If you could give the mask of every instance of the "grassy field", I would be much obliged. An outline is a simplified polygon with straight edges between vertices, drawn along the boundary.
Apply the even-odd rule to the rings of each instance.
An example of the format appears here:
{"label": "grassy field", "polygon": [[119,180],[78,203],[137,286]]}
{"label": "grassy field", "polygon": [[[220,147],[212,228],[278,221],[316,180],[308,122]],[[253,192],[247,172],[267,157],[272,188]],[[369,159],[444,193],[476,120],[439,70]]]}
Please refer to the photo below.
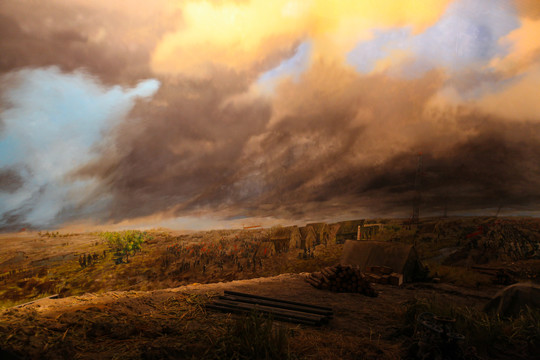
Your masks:
{"label": "grassy field", "polygon": [[[343,245],[318,246],[307,259],[298,256],[299,248],[277,253],[265,240],[270,229],[256,231],[222,230],[183,234],[160,230],[148,231],[138,249],[126,250],[119,264],[119,248],[112,243],[108,237],[126,233],[88,233],[80,234],[53,232],[25,233],[0,235],[3,246],[0,252],[0,307],[6,307],[54,294],[65,296],[82,294],[88,292],[99,293],[114,290],[149,290],[172,287],[193,283],[208,283],[275,275],[285,273],[311,272],[338,262]],[[377,240],[394,241],[414,244],[420,257],[429,267],[431,276],[453,284],[476,288],[490,284],[493,278],[470,268],[476,264],[490,264],[510,266],[519,279],[538,281],[540,250],[540,227],[538,221],[527,219],[470,218],[424,219],[417,228],[410,229],[396,221],[385,221],[384,231],[377,235]],[[92,259],[84,267],[80,261],[83,255]]]}
{"label": "grassy field", "polygon": [[[118,257],[101,234],[73,234],[63,237],[64,241],[58,244],[59,237],[51,238],[47,236],[23,239],[23,245],[33,244],[37,241],[41,244],[49,244],[49,253],[54,255],[42,257],[43,253],[34,253],[23,246],[18,249],[26,254],[18,263],[10,263],[9,257],[4,254],[2,258],[8,258],[0,268],[1,280],[0,307],[8,307],[53,294],[64,296],[79,295],[87,292],[100,293],[115,290],[150,290],[173,287],[193,283],[207,283],[276,275],[288,272],[314,271],[324,266],[333,265],[339,261],[342,245],[330,245],[319,250],[313,258],[298,259],[297,252],[292,251],[279,253],[261,246],[255,255],[258,240],[253,239],[253,234],[241,232],[217,232],[198,233],[191,235],[174,235],[169,232],[155,231],[149,233],[149,238],[141,245],[141,250],[132,254],[126,262],[116,263]],[[91,256],[92,262],[82,267],[79,260],[81,255]],[[11,259],[18,259],[16,254]]]}
{"label": "grassy field", "polygon": [[[228,230],[184,233],[162,230],[140,232],[94,233],[29,232],[0,235],[0,305],[8,322],[0,327],[2,343],[20,351],[35,341],[62,359],[74,355],[74,346],[81,351],[98,351],[87,342],[94,339],[110,346],[110,354],[121,353],[127,358],[173,358],[179,354],[191,354],[193,358],[279,359],[310,358],[354,358],[358,352],[357,343],[361,340],[365,358],[395,358],[413,350],[417,318],[420,313],[431,312],[456,318],[456,331],[466,335],[466,345],[484,356],[500,358],[514,354],[533,354],[538,350],[540,317],[537,311],[528,311],[513,319],[503,319],[483,313],[470,302],[455,304],[468,296],[448,298],[448,294],[467,289],[481,295],[484,288],[489,295],[503,286],[496,284],[493,276],[474,268],[480,266],[509,269],[514,280],[538,281],[540,270],[540,227],[538,221],[529,219],[449,218],[445,219],[423,219],[419,226],[410,228],[394,220],[373,220],[385,224],[376,239],[414,244],[420,257],[429,268],[431,278],[437,278],[441,286],[455,286],[446,295],[428,287],[418,293],[430,295],[403,302],[402,293],[385,290],[388,297],[382,304],[376,298],[370,306],[379,306],[376,315],[366,308],[363,321],[371,321],[374,331],[359,327],[354,334],[346,331],[321,330],[282,325],[254,314],[242,318],[206,313],[202,307],[211,295],[183,294],[162,299],[135,301],[135,309],[114,301],[105,308],[90,306],[54,319],[42,318],[32,310],[10,307],[54,294],[83,299],[94,294],[113,295],[118,291],[153,291],[193,284],[207,284],[273,276],[285,273],[312,272],[339,262],[343,244],[319,245],[306,258],[300,249],[276,252],[267,240],[270,229],[255,231]],[[352,304],[346,304],[340,316],[356,308]],[[138,243],[120,241],[134,236],[143,240]],[[148,315],[142,319],[137,314],[139,305]],[[344,329],[352,325],[345,321]],[[45,350],[36,347],[36,353]],[[315,348],[305,344],[318,344]]]}

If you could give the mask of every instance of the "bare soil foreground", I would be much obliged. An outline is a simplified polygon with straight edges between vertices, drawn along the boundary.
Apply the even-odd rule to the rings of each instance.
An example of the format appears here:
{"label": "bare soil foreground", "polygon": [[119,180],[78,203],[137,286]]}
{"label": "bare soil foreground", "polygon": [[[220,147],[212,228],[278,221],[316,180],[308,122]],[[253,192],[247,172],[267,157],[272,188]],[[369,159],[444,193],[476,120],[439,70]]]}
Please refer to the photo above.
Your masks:
{"label": "bare soil foreground", "polygon": [[[105,359],[211,358],[227,357],[226,349],[220,349],[220,341],[226,341],[228,324],[232,323],[231,315],[205,310],[202,305],[213,296],[222,294],[224,290],[232,290],[332,307],[335,315],[328,324],[318,328],[281,323],[276,324],[292,329],[288,344],[289,352],[298,358],[315,359],[396,359],[405,357],[412,330],[404,327],[407,306],[419,299],[430,299],[436,302],[480,308],[499,288],[495,287],[478,291],[445,284],[418,283],[399,287],[388,285],[374,285],[379,295],[374,298],[352,293],[335,293],[316,289],[305,282],[303,273],[211,284],[195,284],[168,289],[145,292],[141,291],[111,292],[97,295],[90,293],[84,295],[52,300],[46,299],[21,307],[1,311],[0,343],[5,351],[4,357],[43,358]],[[499,353],[501,359],[514,354]]]}

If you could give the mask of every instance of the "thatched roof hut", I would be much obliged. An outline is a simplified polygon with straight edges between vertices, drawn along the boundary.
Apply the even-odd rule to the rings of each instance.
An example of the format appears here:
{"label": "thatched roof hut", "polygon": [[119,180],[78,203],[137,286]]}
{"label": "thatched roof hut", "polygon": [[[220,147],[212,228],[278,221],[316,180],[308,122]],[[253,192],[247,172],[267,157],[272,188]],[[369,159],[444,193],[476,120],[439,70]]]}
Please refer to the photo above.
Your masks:
{"label": "thatched roof hut", "polygon": [[298,226],[292,226],[288,228],[290,229],[289,236],[289,248],[291,249],[295,248],[299,249],[302,248],[302,237],[299,229]]}
{"label": "thatched roof hut", "polygon": [[256,256],[259,257],[270,256],[275,254],[276,252],[275,243],[271,241],[263,241],[257,251]]}
{"label": "thatched roof hut", "polygon": [[314,248],[315,245],[317,241],[317,236],[315,231],[313,227],[310,226],[300,227],[299,229],[301,236],[301,248],[304,249],[310,248]]}
{"label": "thatched roof hut", "polygon": [[289,248],[300,247],[300,234],[297,226],[293,226],[287,227],[276,226],[271,229],[269,236],[269,240],[273,242],[275,246],[276,251],[279,252],[288,251]]}
{"label": "thatched roof hut", "polygon": [[336,244],[337,242],[337,234],[341,226],[338,222],[337,224],[332,224],[328,225],[328,237],[327,244]]}
{"label": "thatched roof hut", "polygon": [[329,239],[329,229],[327,224],[325,223],[311,223],[306,225],[306,227],[312,227],[316,235],[316,239],[315,244],[316,245],[324,244],[325,245],[328,243]]}

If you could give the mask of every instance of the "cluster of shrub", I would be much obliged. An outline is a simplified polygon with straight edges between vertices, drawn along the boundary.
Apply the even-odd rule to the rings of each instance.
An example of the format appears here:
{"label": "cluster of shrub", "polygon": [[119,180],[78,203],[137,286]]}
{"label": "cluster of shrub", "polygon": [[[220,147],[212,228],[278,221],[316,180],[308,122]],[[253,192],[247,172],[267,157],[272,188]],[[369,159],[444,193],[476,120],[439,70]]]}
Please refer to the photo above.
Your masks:
{"label": "cluster of shrub", "polygon": [[[95,253],[91,254],[81,254],[79,257],[79,263],[82,268],[85,268],[86,266],[90,266],[97,262],[100,258],[99,254]],[[106,250],[103,253],[103,258],[105,258],[106,254]]]}
{"label": "cluster of shrub", "polygon": [[100,237],[105,240],[110,249],[115,253],[115,262],[118,264],[124,262],[129,262],[129,257],[140,251],[143,243],[145,241],[153,239],[153,236],[146,232],[135,230],[125,230],[127,231],[113,232],[104,232],[100,233]]}
{"label": "cluster of shrub", "polygon": [[62,234],[57,231],[51,231],[53,232],[45,231],[46,232],[39,231],[38,234],[38,236],[43,237],[54,237],[52,238],[61,237],[68,237],[76,235],[77,234],[68,233]]}

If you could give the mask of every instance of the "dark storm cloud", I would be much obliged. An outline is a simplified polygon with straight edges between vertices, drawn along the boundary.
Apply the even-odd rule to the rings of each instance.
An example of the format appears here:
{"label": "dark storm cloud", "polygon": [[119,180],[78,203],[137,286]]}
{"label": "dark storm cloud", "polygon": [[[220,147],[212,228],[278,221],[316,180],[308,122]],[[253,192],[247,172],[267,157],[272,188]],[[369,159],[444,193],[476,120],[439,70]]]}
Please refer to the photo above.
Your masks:
{"label": "dark storm cloud", "polygon": [[[133,113],[130,120],[117,129],[114,147],[116,154],[105,147],[103,158],[79,171],[81,175],[101,177],[115,196],[110,215],[115,220],[152,214],[157,212],[170,210],[182,204],[188,203],[201,194],[225,189],[230,178],[248,164],[242,164],[238,161],[245,143],[255,134],[262,132],[270,114],[270,105],[262,101],[251,102],[244,105],[222,105],[223,97],[245,90],[248,85],[247,78],[231,71],[215,72],[211,80],[169,79],[154,98],[153,106],[139,106]],[[218,205],[219,197],[212,205]]]}
{"label": "dark storm cloud", "polygon": [[[3,73],[26,67],[37,67],[58,66],[64,71],[70,72],[79,69],[84,69],[109,84],[127,83],[131,84],[151,75],[149,61],[155,43],[171,25],[168,18],[164,16],[151,20],[155,23],[145,23],[119,11],[101,9],[76,3],[68,4],[57,1],[37,2],[19,1],[7,1],[0,5],[0,72]],[[141,36],[128,40],[126,34],[138,28],[140,29]],[[145,27],[152,28],[152,32],[144,31]]]}
{"label": "dark storm cloud", "polygon": [[[291,217],[300,218],[325,212],[317,208],[318,203],[342,212],[351,207],[347,201],[360,201],[365,194],[379,190],[377,202],[382,204],[397,200],[404,193],[409,193],[415,166],[402,168],[402,176],[396,178],[397,184],[383,185],[384,174],[395,174],[396,167],[392,166],[392,158],[408,156],[402,153],[392,154],[393,131],[384,130],[391,124],[400,127],[415,122],[423,105],[438,88],[442,81],[437,72],[415,81],[393,80],[383,76],[361,77],[349,72],[321,65],[306,75],[302,82],[285,84],[280,88],[281,99],[273,106],[286,108],[289,114],[271,121],[270,104],[261,99],[244,102],[223,102],[225,98],[246,90],[249,83],[235,72],[224,72],[210,80],[197,81],[181,79],[174,86],[172,80],[160,90],[152,107],[139,108],[132,114],[133,120],[118,129],[114,156],[106,148],[102,160],[82,170],[80,174],[100,177],[115,197],[110,216],[116,220],[148,215],[167,210],[178,216],[197,211],[209,212],[227,210],[231,215]],[[340,205],[329,207],[326,204],[340,198]],[[379,132],[380,140],[370,141],[374,132]],[[378,157],[381,161],[375,168],[371,163]],[[380,182],[379,189],[372,183]],[[363,152],[368,159],[361,160]]]}
{"label": "dark storm cloud", "polygon": [[[510,125],[499,119],[487,119],[480,114],[474,114],[460,120],[461,131],[477,131],[477,134],[448,148],[444,153],[433,155],[428,147],[423,147],[426,152],[422,156],[423,168],[420,178],[420,190],[422,194],[422,210],[424,214],[439,214],[446,205],[450,211],[466,211],[501,207],[510,208],[535,209],[540,202],[540,165],[536,160],[540,155],[540,144],[538,140],[540,125],[533,123]],[[298,172],[284,172],[281,181],[283,193],[275,191],[266,199],[272,204],[271,211],[254,210],[258,215],[287,214],[301,218],[313,217],[314,212],[320,218],[332,218],[358,206],[368,208],[371,215],[401,214],[406,217],[412,208],[418,155],[411,151],[396,154],[378,165],[356,165],[344,166],[332,174],[325,174],[336,164],[323,162],[303,173],[303,181],[297,180]],[[305,186],[313,177],[324,173],[319,185]],[[347,157],[345,151],[341,157]]]}
{"label": "dark storm cloud", "polygon": [[526,17],[528,17],[532,19],[539,19],[540,17],[540,2],[536,0],[514,0],[516,6],[520,12],[521,16]]}
{"label": "dark storm cloud", "polygon": [[[473,131],[477,134],[451,147],[443,154],[433,155],[428,152],[422,155],[423,169],[420,176],[420,189],[423,199],[423,206],[426,211],[434,211],[443,207],[445,203],[454,210],[473,210],[481,208],[506,207],[527,207],[533,209],[540,203],[540,165],[536,160],[540,155],[540,145],[538,137],[540,130],[540,124],[534,123],[510,124],[495,118],[487,118],[479,114],[472,114],[459,120],[463,131]],[[383,192],[389,194],[383,202],[386,207],[406,207],[412,204],[417,158],[411,154],[401,154],[389,160],[381,167],[372,171],[373,176],[365,186],[358,188],[362,194]]]}
{"label": "dark storm cloud", "polygon": [[33,211],[34,205],[39,198],[40,195],[44,193],[46,186],[43,186],[35,193],[17,208],[3,213],[0,219],[0,224],[2,224],[0,228],[3,231],[17,231],[23,228],[27,228],[31,229],[36,224],[33,224],[27,220],[27,216]]}
{"label": "dark storm cloud", "polygon": [[23,178],[16,169],[12,168],[0,168],[0,192],[13,192],[21,188],[24,183],[24,179]]}
{"label": "dark storm cloud", "polygon": [[320,63],[304,74],[301,82],[286,81],[279,87],[276,100],[271,103],[261,98],[235,102],[224,100],[247,89],[249,81],[237,72],[222,72],[211,79],[197,81],[182,79],[168,82],[160,91],[151,107],[141,107],[134,112],[129,123],[118,129],[113,152],[105,148],[102,160],[80,171],[83,175],[100,177],[114,197],[110,216],[116,221],[165,211],[170,216],[220,212],[229,216],[269,216],[294,219],[329,219],[346,214],[365,216],[359,209],[369,209],[369,214],[408,216],[412,205],[418,151],[422,151],[424,166],[421,185],[424,212],[441,211],[446,203],[450,209],[459,211],[518,206],[534,208],[540,201],[540,166],[534,159],[540,158],[539,123],[509,122],[464,108],[456,112],[425,113],[426,104],[445,82],[442,73],[431,72],[416,80],[401,80],[382,75],[364,76]]}

